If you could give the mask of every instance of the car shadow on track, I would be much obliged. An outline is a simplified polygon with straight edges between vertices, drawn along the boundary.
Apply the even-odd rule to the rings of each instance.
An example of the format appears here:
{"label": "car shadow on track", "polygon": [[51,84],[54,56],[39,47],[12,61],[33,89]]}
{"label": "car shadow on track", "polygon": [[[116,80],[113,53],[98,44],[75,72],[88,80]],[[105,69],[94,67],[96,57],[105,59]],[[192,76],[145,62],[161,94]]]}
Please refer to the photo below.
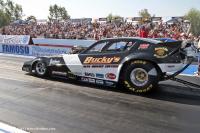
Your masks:
{"label": "car shadow on track", "polygon": [[[158,89],[153,92],[150,93],[150,95],[143,95],[148,98],[160,100],[172,102],[177,103],[183,104],[194,105],[200,105],[200,96],[189,95],[185,94],[181,94],[177,92],[169,92],[163,91],[163,88],[167,86],[161,84]],[[174,90],[172,89],[177,89],[177,86],[173,85],[170,85],[171,89]],[[186,87],[178,87],[178,89],[184,89],[188,87]]]}
{"label": "car shadow on track", "polygon": [[[195,96],[183,94],[181,94],[173,92],[167,92],[162,90],[164,90],[163,88],[167,86],[160,84],[157,89],[156,89],[149,93],[143,94],[137,94],[133,93],[127,89],[121,86],[112,87],[108,87],[92,84],[87,83],[73,80],[62,77],[53,76],[53,77],[44,78],[51,81],[66,83],[79,86],[90,87],[90,88],[102,90],[109,91],[126,94],[130,95],[134,95],[143,97],[152,99],[166,101],[183,104],[192,105],[200,105],[200,96]],[[175,85],[170,85],[170,88],[173,89],[177,88],[177,86]],[[187,88],[187,86],[179,86],[180,90],[181,89]],[[33,76],[34,75],[28,74],[25,75]]]}

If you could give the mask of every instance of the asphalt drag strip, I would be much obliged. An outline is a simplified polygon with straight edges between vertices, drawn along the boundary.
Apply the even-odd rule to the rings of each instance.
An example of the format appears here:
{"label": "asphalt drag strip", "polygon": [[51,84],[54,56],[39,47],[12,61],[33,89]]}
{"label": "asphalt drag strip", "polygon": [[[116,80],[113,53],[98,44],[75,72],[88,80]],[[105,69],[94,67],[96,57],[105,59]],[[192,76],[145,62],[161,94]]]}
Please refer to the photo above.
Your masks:
{"label": "asphalt drag strip", "polygon": [[[91,85],[79,82],[69,81],[64,78],[55,77],[44,79],[38,78],[21,71],[21,69],[23,62],[30,59],[10,57],[0,56],[0,121],[26,131],[36,133],[52,132],[59,133],[119,133],[123,132],[130,133],[134,132],[141,133],[149,132],[150,133],[187,133],[189,132],[198,133],[200,129],[200,97],[196,95],[185,94],[171,91],[163,91],[167,88],[171,90],[182,89],[187,89],[188,86],[172,81],[161,82],[158,89],[150,94],[144,95],[136,95],[131,93],[123,88],[119,87],[114,88]],[[190,77],[190,80],[195,83],[199,83],[199,78]]]}

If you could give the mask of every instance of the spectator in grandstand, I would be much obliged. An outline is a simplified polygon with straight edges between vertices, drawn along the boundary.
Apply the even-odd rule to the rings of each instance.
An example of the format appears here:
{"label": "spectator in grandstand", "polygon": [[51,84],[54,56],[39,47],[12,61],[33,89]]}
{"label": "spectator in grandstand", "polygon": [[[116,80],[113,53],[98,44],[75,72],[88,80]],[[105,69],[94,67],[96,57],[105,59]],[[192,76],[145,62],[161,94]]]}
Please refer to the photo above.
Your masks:
{"label": "spectator in grandstand", "polygon": [[142,26],[142,28],[140,30],[139,36],[143,38],[147,38],[148,36],[148,29],[144,26]]}
{"label": "spectator in grandstand", "polygon": [[6,35],[5,28],[2,28],[0,31],[0,32],[2,35]]}

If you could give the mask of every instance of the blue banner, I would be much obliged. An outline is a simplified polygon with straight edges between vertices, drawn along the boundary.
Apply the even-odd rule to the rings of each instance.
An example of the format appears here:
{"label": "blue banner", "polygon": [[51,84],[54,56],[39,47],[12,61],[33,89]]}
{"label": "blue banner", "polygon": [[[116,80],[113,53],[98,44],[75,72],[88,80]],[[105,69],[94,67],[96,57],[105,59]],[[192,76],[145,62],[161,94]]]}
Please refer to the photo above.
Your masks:
{"label": "blue banner", "polygon": [[30,46],[22,45],[7,45],[3,44],[2,47],[2,53],[14,54],[21,55],[30,55],[30,51],[31,51],[29,47]]}
{"label": "blue banner", "polygon": [[36,57],[47,56],[59,55],[61,54],[70,53],[68,52],[72,49],[70,48],[56,47],[51,47],[47,46],[49,47],[43,46],[32,46],[32,50],[31,48],[32,52],[31,50],[31,55]]}
{"label": "blue banner", "polygon": [[83,40],[67,39],[53,39],[37,38],[33,38],[33,43],[36,44],[41,44],[56,45],[71,46],[75,46],[73,45],[81,46],[79,45],[86,47],[88,47],[97,41],[95,40]]}

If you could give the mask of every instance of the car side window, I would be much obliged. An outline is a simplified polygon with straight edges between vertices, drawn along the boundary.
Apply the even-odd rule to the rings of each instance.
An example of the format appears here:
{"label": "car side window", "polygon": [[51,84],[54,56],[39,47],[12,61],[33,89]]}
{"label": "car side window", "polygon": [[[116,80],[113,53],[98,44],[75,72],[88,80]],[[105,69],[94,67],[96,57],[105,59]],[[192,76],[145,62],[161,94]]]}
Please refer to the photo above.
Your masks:
{"label": "car side window", "polygon": [[102,52],[100,51],[104,48],[105,44],[106,46],[108,42],[101,42],[103,43],[99,43],[97,44],[86,52],[88,54],[93,53],[97,53]]}
{"label": "car side window", "polygon": [[120,52],[128,50],[136,43],[132,41],[117,41],[119,42],[114,42],[105,49],[104,50],[103,52]]}
{"label": "car side window", "polygon": [[123,51],[127,43],[128,42],[115,42],[117,43],[113,43],[107,50],[108,51]]}

